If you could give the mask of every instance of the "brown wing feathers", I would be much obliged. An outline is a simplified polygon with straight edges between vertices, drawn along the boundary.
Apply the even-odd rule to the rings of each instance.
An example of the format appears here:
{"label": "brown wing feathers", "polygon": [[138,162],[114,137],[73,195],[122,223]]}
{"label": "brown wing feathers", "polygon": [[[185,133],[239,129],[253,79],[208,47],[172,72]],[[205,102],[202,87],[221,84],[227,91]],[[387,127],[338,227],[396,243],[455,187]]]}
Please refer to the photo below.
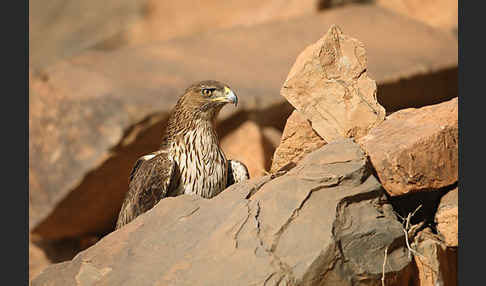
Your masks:
{"label": "brown wing feathers", "polygon": [[167,151],[160,151],[144,156],[138,159],[130,174],[129,189],[119,214],[118,220],[116,224],[116,230],[129,222],[139,215],[150,209],[159,201],[173,191],[176,185],[177,175],[177,166],[169,157]]}

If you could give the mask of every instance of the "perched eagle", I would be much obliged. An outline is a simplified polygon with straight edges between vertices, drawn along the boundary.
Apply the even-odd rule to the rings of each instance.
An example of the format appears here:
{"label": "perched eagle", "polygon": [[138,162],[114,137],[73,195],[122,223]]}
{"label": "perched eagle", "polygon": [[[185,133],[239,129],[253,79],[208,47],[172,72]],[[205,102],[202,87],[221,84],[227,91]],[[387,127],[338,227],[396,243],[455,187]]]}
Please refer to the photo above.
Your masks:
{"label": "perched eagle", "polygon": [[219,141],[214,129],[215,120],[222,107],[229,102],[237,105],[238,98],[228,86],[216,81],[203,81],[189,87],[178,101],[169,119],[164,138],[162,140],[161,149],[148,155],[143,156],[137,160],[129,176],[129,188],[119,214],[116,225],[117,229],[128,223],[157,204],[162,198],[184,194],[192,194],[207,198],[212,198],[230,185],[249,178],[248,170],[244,164],[235,160],[227,160],[219,145]]}

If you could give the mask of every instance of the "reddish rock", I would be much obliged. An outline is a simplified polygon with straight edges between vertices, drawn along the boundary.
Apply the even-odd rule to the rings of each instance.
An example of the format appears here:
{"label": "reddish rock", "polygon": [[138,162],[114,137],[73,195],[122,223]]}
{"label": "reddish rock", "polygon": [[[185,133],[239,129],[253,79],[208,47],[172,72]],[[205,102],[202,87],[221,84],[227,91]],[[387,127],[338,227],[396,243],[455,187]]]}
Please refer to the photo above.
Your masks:
{"label": "reddish rock", "polygon": [[392,196],[402,195],[419,191],[439,189],[454,184],[458,179],[458,99],[456,98],[450,101],[417,109],[405,109],[392,114],[380,125],[358,140],[363,149],[367,152],[381,182],[386,191]]}
{"label": "reddish rock", "polygon": [[280,143],[274,153],[272,162],[271,171],[272,173],[289,164],[294,165],[303,158],[303,156],[321,147],[326,143],[312,128],[309,122],[296,110],[294,110],[287,120]]}
{"label": "reddish rock", "polygon": [[[168,1],[147,0],[145,6],[146,11],[141,19],[125,31],[121,36],[130,45],[167,40],[173,38],[233,27],[239,25],[249,26],[268,21],[285,20],[293,17],[317,12],[319,0],[253,0],[243,1],[207,0],[202,2],[189,0]],[[179,18],[184,14],[184,22]]]}
{"label": "reddish rock", "polygon": [[145,0],[140,1],[122,0],[99,2],[95,0],[91,0],[67,2],[62,0],[50,0],[48,6],[43,0],[31,0],[29,4],[29,64],[35,68],[44,67],[61,59],[72,56],[95,45],[100,42],[115,35],[128,27],[136,21],[142,10]]}
{"label": "reddish rock", "polygon": [[446,245],[449,247],[458,247],[458,187],[446,193],[441,199],[437,210],[435,220],[437,224],[437,230],[442,236],[445,240]]}
{"label": "reddish rock", "polygon": [[50,261],[47,257],[44,251],[39,247],[30,241],[29,242],[29,281],[30,281],[40,273],[48,266],[52,263]]}
{"label": "reddish rock", "polygon": [[351,137],[359,138],[363,136],[372,128],[385,119],[385,110],[378,102],[376,96],[376,83],[367,74],[367,59],[364,45],[359,41],[344,34],[338,26],[333,25],[326,34],[314,44],[307,47],[298,57],[282,87],[281,94],[311,123],[312,127],[325,141],[329,142],[340,138]]}
{"label": "reddish rock", "polygon": [[[59,239],[90,234],[100,234],[111,228],[120,207],[126,191],[128,174],[133,163],[141,155],[155,150],[162,135],[164,121],[167,115],[163,110],[169,110],[167,106],[157,113],[157,106],[146,97],[121,97],[115,94],[106,93],[109,85],[95,75],[86,71],[77,70],[80,79],[88,80],[91,84],[80,84],[72,86],[62,85],[64,74],[60,69],[58,73],[50,73],[46,76],[34,76],[30,87],[36,92],[30,95],[29,106],[29,198],[29,228],[41,237],[48,239]],[[142,144],[136,142],[135,138],[142,139]]]}
{"label": "reddish rock", "polygon": [[282,131],[278,129],[271,126],[262,127],[263,143],[265,159],[265,170],[270,171],[271,170],[273,154],[275,153],[276,149],[279,145],[282,135]]}
{"label": "reddish rock", "polygon": [[385,279],[386,285],[408,285],[414,278],[412,260],[406,256],[402,226],[396,219],[379,183],[372,175],[365,155],[358,145],[349,139],[329,144],[309,154],[293,169],[286,174],[272,175],[256,178],[234,185],[214,198],[209,200],[186,195],[163,199],[153,208],[122,228],[106,236],[96,244],[79,254],[71,261],[52,265],[32,281],[32,285],[152,285],[249,285],[253,284],[280,285],[352,285],[364,280],[371,285],[378,285],[381,280],[384,249],[388,247],[389,251]]}
{"label": "reddish rock", "polygon": [[263,144],[263,135],[258,125],[251,121],[247,121],[220,140],[221,147],[224,151],[227,159],[234,159],[243,162],[247,167],[251,178],[261,176],[265,174],[265,154]]}
{"label": "reddish rock", "polygon": [[[29,3],[29,60],[32,66],[37,68],[47,66],[59,60],[79,53],[90,48],[113,49],[128,45],[136,45],[164,41],[172,38],[198,34],[239,25],[252,25],[278,19],[284,20],[296,16],[317,12],[319,0],[253,0],[243,1],[207,0],[203,2],[189,0],[169,1],[146,0],[126,1],[109,1],[99,2],[91,0],[67,3],[61,0],[51,0],[47,6],[43,1],[34,0]],[[78,13],[84,10],[89,16]]]}
{"label": "reddish rock", "polygon": [[426,1],[420,0],[376,0],[377,5],[383,6],[396,12],[407,16],[435,27],[457,32],[458,22],[458,0],[430,0]]}
{"label": "reddish rock", "polygon": [[449,286],[453,286],[458,285],[457,276],[457,249],[449,248],[435,235],[430,232],[431,231],[427,229],[420,232],[415,239],[413,246],[419,254],[414,255],[414,259],[418,270],[418,276],[415,285],[422,286],[434,286],[438,285]]}

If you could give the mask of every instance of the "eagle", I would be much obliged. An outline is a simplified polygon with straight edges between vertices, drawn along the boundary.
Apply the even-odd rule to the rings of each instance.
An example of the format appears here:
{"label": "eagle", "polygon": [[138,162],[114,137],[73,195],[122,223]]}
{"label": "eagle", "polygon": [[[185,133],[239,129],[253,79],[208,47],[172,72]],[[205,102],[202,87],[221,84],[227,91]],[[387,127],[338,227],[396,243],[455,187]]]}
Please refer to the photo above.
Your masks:
{"label": "eagle", "polygon": [[189,86],[179,99],[171,113],[159,150],[141,157],[136,161],[129,175],[128,189],[116,222],[116,229],[120,228],[153,207],[163,198],[185,194],[190,194],[209,199],[215,196],[232,184],[249,179],[248,169],[242,162],[235,160],[228,160],[220,146],[218,137],[215,131],[215,120],[220,111],[229,102],[237,106],[238,99],[234,92],[225,84],[212,80],[206,80]]}

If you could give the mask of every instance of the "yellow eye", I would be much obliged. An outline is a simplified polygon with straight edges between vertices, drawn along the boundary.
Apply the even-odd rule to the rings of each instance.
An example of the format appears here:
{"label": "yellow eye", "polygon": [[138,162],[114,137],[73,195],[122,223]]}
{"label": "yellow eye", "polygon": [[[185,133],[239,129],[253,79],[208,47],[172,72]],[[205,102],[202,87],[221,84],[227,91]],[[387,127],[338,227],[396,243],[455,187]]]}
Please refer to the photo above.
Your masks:
{"label": "yellow eye", "polygon": [[202,91],[201,91],[204,96],[209,96],[211,95],[213,90],[211,89],[202,89]]}

